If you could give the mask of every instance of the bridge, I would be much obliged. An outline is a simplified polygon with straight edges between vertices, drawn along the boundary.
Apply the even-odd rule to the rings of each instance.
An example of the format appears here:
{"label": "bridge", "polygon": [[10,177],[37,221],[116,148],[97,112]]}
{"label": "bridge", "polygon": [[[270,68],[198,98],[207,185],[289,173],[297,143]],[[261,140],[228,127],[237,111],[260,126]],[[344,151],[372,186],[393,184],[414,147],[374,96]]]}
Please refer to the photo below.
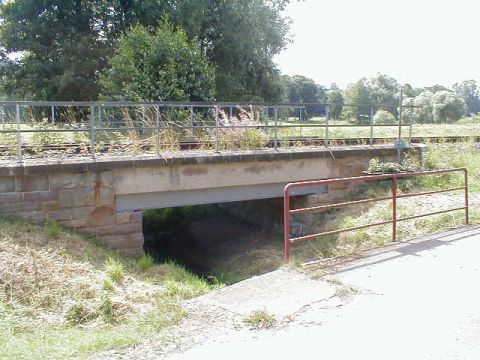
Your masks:
{"label": "bridge", "polygon": [[[402,127],[408,127],[411,140],[413,122],[402,123],[401,115],[397,124],[383,125],[374,123],[374,108],[370,108],[369,121],[355,122],[330,118],[330,104],[169,103],[0,101],[0,214],[13,214],[41,223],[48,219],[96,236],[106,245],[129,254],[143,253],[142,210],[147,209],[281,197],[284,185],[291,182],[361,175],[371,158],[395,162],[405,151],[424,152],[423,145],[409,145],[402,140]],[[338,138],[343,128],[352,128],[370,136],[364,141],[369,145],[339,146]],[[318,195],[326,199],[342,196],[346,188],[322,186],[299,191],[292,195]],[[399,130],[394,146],[375,143],[375,130],[380,126],[389,126]],[[315,113],[318,118],[308,118]],[[303,140],[298,143],[298,134]]]}
{"label": "bridge", "polygon": [[[40,223],[48,219],[56,220],[61,224],[98,237],[104,244],[129,254],[139,254],[143,252],[142,214],[143,209],[281,197],[283,187],[289,182],[360,175],[372,157],[387,161],[396,161],[398,148],[392,145],[376,145],[351,147],[276,149],[224,153],[184,154],[180,153],[166,157],[150,156],[124,157],[103,157],[98,159],[80,158],[57,160],[34,160],[21,163],[6,161],[0,163],[0,215],[15,215]],[[321,187],[293,195],[315,194],[329,197],[345,192],[344,188],[331,188]],[[426,148],[420,144],[401,150],[423,152]]]}

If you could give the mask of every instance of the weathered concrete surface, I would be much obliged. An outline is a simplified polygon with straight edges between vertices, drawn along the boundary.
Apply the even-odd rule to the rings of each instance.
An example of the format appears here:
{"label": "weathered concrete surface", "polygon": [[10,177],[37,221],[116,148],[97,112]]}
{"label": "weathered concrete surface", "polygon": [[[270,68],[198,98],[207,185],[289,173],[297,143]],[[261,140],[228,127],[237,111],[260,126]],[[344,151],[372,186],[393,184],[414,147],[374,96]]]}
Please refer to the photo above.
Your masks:
{"label": "weathered concrete surface", "polygon": [[220,307],[240,315],[247,315],[256,310],[266,310],[267,312],[283,316],[294,314],[310,303],[330,298],[335,295],[335,288],[326,282],[314,280],[304,274],[284,268],[261,276],[257,276],[204,296],[198,300],[199,302]]}
{"label": "weathered concrete surface", "polygon": [[[255,359],[259,358],[280,359],[313,358],[338,359],[443,359],[480,359],[480,228],[476,226],[428,237],[375,251],[372,256],[338,266],[334,273],[336,285],[355,289],[355,293],[348,298],[330,305],[321,299],[311,300],[300,311],[290,314],[290,322],[282,328],[248,334],[241,331],[237,334],[230,332],[221,337],[209,340],[185,352],[172,355],[166,358],[173,359]],[[236,291],[246,304],[250,303],[249,297],[255,298],[264,293],[261,282],[257,280],[259,285],[255,290],[238,284]],[[273,303],[281,303],[285,294],[272,292],[269,288],[268,297]],[[148,352],[135,352],[143,358],[150,358]],[[232,305],[238,309],[244,305],[233,301]],[[220,291],[218,299],[226,299]],[[264,299],[258,305],[266,304]],[[311,295],[305,290],[306,297]]]}
{"label": "weathered concrete surface", "polygon": [[[28,161],[23,164],[0,162],[0,214],[14,214],[40,223],[48,219],[54,219],[62,224],[99,237],[105,244],[129,254],[142,254],[143,241],[141,209],[156,208],[206,203],[249,199],[252,194],[256,198],[280,196],[282,187],[288,182],[315,179],[360,175],[367,165],[370,158],[375,157],[385,160],[395,160],[398,149],[388,145],[324,149],[320,148],[256,151],[216,155],[188,155],[180,154],[169,158],[149,157],[100,159],[96,161],[87,158],[61,161]],[[278,189],[277,194],[261,190],[263,185],[267,189]],[[329,192],[340,194],[346,189],[333,189]],[[414,145],[413,150],[424,151],[424,147]],[[234,189],[239,189],[235,197]]]}

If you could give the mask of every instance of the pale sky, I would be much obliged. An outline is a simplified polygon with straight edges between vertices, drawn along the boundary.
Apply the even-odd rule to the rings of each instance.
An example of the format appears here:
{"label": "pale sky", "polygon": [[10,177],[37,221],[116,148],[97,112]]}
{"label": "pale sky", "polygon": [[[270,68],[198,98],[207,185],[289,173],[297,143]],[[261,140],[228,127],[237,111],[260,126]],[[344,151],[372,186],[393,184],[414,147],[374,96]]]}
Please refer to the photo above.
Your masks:
{"label": "pale sky", "polygon": [[364,76],[373,76],[378,72],[392,76],[402,83],[409,83],[416,87],[438,84],[449,86],[456,82],[469,79],[480,80],[480,0],[404,0],[400,1],[386,0],[306,0],[300,3],[292,0],[285,13],[292,19],[291,32],[293,40],[283,52],[274,58],[283,73],[289,75],[299,74],[312,78],[318,83],[327,86],[334,82],[342,88]]}

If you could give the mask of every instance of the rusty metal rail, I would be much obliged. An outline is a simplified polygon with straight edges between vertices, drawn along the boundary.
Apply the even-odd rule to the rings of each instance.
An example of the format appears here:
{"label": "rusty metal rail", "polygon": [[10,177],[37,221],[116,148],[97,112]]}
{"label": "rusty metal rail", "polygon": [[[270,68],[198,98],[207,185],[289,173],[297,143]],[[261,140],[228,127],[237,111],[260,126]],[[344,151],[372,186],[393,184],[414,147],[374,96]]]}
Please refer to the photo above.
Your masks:
{"label": "rusty metal rail", "polygon": [[[301,182],[291,183],[287,184],[284,189],[284,223],[285,245],[285,258],[287,262],[290,258],[291,252],[291,245],[298,242],[312,240],[325,236],[338,234],[344,232],[348,232],[381,225],[392,224],[392,242],[395,242],[397,238],[397,223],[401,221],[405,221],[427,216],[436,215],[448,212],[463,210],[465,211],[465,224],[469,224],[468,181],[468,173],[466,168],[454,168],[429,171],[390,174],[370,175],[348,178],[340,178]],[[377,202],[381,201],[392,201],[392,219],[354,227],[339,229],[297,237],[291,237],[290,217],[293,215],[354,205]],[[388,181],[392,181],[391,188],[391,196],[359,200],[294,209],[291,209],[290,202],[290,198],[292,195],[292,189],[305,188],[323,185],[339,184],[340,183],[346,184],[363,182],[382,181]],[[464,190],[464,206],[417,215],[400,218],[397,217],[397,200],[403,198],[449,192],[460,190]],[[397,194],[398,182],[399,179],[410,178],[419,176],[438,175],[454,172],[463,172],[464,176],[464,186],[436,190],[402,194]]]}

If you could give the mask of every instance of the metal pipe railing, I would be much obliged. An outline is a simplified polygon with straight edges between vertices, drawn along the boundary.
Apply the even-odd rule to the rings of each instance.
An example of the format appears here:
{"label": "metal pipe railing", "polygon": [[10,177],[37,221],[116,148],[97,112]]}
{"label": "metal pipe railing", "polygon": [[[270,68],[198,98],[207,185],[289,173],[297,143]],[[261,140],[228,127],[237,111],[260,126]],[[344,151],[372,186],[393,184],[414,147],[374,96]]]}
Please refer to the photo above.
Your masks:
{"label": "metal pipe railing", "polygon": [[[456,168],[452,169],[445,169],[406,173],[371,175],[347,178],[340,178],[301,182],[291,183],[287,184],[284,189],[284,230],[285,252],[285,260],[289,261],[291,254],[291,245],[298,242],[316,239],[326,236],[331,235],[358,230],[381,225],[392,224],[392,242],[395,242],[397,238],[397,223],[403,221],[455,211],[461,210],[465,210],[465,224],[469,224],[468,181],[468,172],[466,168]],[[296,237],[291,238],[290,216],[297,214],[302,214],[316,211],[375,202],[385,201],[392,200],[392,219],[359,226],[333,230]],[[391,196],[350,201],[338,203],[295,209],[291,209],[290,203],[291,191],[293,189],[315,187],[323,185],[342,184],[377,181],[385,181],[391,179]],[[422,214],[400,218],[397,215],[397,200],[403,198],[449,192],[460,190],[464,190],[464,206]],[[463,186],[444,189],[404,194],[397,194],[398,184],[399,179],[421,176],[439,175],[453,172],[463,172]]]}
{"label": "metal pipe railing", "polygon": [[[100,101],[91,102],[43,101],[0,101],[0,115],[2,123],[0,134],[17,134],[17,161],[22,162],[25,156],[32,153],[29,147],[31,136],[40,133],[86,133],[89,139],[88,144],[92,158],[96,158],[96,150],[103,151],[99,143],[99,133],[126,132],[138,132],[141,139],[148,132],[154,133],[156,138],[153,145],[156,149],[156,153],[160,156],[162,132],[170,130],[177,131],[208,132],[213,134],[212,147],[218,153],[222,147],[222,133],[227,130],[258,129],[264,131],[275,150],[282,140],[295,137],[287,134],[289,129],[298,129],[309,128],[324,131],[323,144],[327,146],[336,139],[332,134],[332,128],[370,128],[370,139],[369,144],[373,146],[374,127],[392,127],[398,125],[373,124],[373,107],[370,107],[370,124],[346,124],[330,123],[331,108],[340,104],[326,103],[298,103],[282,104],[260,103],[154,102],[122,102]],[[226,111],[233,115],[233,108],[254,112],[254,124],[225,122]],[[307,124],[305,120],[309,108],[325,117],[325,121]],[[188,121],[177,121],[179,117],[170,121],[162,113],[183,113],[182,110],[188,110]],[[67,111],[74,114],[76,127],[66,127],[66,121],[62,119]],[[297,109],[299,114],[299,122],[289,118],[285,121],[284,117],[286,112],[294,113]],[[139,112],[133,114],[134,119],[126,120],[123,115],[125,108]],[[147,121],[147,112],[155,111],[151,121]],[[57,142],[46,146],[61,149]],[[9,124],[8,119],[9,115],[14,117],[15,121]],[[269,121],[270,109],[273,113],[273,123]],[[49,119],[46,125],[39,126],[35,125]],[[263,113],[264,121],[256,120],[255,116],[261,117]],[[359,106],[350,104],[341,104],[342,107]],[[29,124],[25,119],[30,113]],[[199,144],[208,142],[198,139]],[[72,144],[64,143],[65,149]],[[0,143],[0,150],[6,145]]]}

